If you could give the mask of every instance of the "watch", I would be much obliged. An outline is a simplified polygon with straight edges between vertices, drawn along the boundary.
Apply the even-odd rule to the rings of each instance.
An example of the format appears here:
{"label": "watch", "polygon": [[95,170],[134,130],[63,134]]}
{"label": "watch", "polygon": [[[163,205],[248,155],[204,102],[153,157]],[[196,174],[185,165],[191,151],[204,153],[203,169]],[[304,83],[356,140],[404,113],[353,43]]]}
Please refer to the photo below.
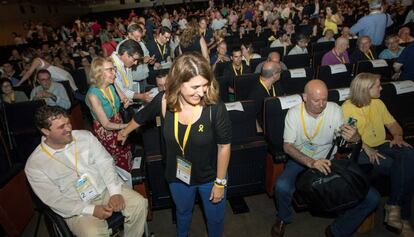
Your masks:
{"label": "watch", "polygon": [[215,183],[219,185],[226,186],[227,186],[227,179],[222,179],[216,178]]}

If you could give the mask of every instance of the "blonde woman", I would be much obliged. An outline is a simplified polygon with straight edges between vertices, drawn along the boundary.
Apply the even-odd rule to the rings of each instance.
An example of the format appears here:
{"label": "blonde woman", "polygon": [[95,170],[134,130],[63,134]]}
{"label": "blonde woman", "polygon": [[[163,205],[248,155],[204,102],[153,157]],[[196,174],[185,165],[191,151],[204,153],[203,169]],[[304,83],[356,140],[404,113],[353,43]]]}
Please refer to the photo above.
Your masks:
{"label": "blonde woman", "polygon": [[[363,152],[361,152],[358,163],[370,166],[375,170],[382,174],[389,176],[391,181],[390,194],[389,198],[384,208],[386,212],[385,219],[386,226],[397,232],[401,232],[401,236],[408,237],[414,236],[410,223],[412,198],[414,178],[413,172],[414,162],[414,150],[408,143],[403,140],[403,131],[400,125],[389,112],[383,102],[379,99],[381,90],[380,75],[368,73],[359,73],[352,82],[350,88],[350,97],[342,106],[344,115],[346,120],[351,117],[357,120],[356,125],[363,142]],[[386,128],[392,136],[392,140],[386,140]]]}
{"label": "blonde woman", "polygon": [[[92,130],[94,134],[115,160],[116,165],[128,171],[130,170],[130,161],[132,156],[130,146],[126,145],[124,146],[119,144],[116,138],[120,129],[124,128],[128,125],[123,123],[119,111],[121,104],[120,98],[116,93],[123,95],[121,91],[117,91],[114,82],[116,74],[115,68],[109,59],[98,57],[93,60],[90,70],[90,75],[91,85],[87,93],[87,97],[86,102],[94,119],[92,127]],[[128,98],[123,98],[123,102],[127,104]]]}

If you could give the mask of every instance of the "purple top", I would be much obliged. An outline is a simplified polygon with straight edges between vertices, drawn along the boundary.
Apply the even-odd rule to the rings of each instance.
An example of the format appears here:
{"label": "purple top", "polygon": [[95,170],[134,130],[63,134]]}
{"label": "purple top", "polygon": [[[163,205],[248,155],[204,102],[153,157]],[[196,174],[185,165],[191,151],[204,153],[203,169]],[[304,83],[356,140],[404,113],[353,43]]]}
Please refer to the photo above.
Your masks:
{"label": "purple top", "polygon": [[333,49],[324,54],[321,64],[323,66],[327,65],[344,64],[349,63],[349,57],[347,51],[341,54],[335,54]]}

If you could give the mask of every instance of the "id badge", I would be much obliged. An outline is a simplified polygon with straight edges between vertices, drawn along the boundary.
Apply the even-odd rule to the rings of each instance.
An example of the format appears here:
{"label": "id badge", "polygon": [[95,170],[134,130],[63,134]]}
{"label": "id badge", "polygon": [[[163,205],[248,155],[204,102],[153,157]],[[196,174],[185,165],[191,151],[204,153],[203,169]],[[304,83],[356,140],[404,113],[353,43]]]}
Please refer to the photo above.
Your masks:
{"label": "id badge", "polygon": [[87,174],[83,174],[76,182],[75,187],[83,202],[88,202],[91,200],[92,200],[98,196],[98,194],[90,179]]}
{"label": "id badge", "polygon": [[301,151],[304,154],[311,158],[315,155],[317,147],[315,146],[310,143],[305,143],[302,148]]}
{"label": "id badge", "polygon": [[191,176],[191,170],[192,166],[191,162],[188,161],[179,156],[177,156],[177,165],[176,178],[177,178],[185,183],[189,185],[190,184]]}

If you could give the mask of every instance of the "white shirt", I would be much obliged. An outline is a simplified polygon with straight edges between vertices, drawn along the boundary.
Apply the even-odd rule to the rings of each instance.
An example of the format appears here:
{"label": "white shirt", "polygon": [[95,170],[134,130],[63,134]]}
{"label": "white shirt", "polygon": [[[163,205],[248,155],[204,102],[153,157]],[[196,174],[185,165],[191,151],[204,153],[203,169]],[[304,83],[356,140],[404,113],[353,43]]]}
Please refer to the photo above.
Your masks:
{"label": "white shirt", "polygon": [[[332,102],[327,102],[327,105],[324,111],[316,118],[309,115],[304,107],[304,119],[306,126],[308,135],[312,136],[322,118],[321,126],[318,132],[311,142],[315,146],[316,150],[312,159],[318,159],[325,158],[331,147],[334,137],[334,133],[343,123],[343,114],[340,106]],[[290,143],[294,145],[294,147],[300,151],[306,143],[309,143],[309,139],[306,137],[301,119],[301,109],[302,103],[289,109],[285,119],[285,126],[283,138],[285,143]]]}
{"label": "white shirt", "polygon": [[122,182],[115,170],[114,160],[97,139],[89,131],[83,130],[73,130],[72,135],[75,140],[68,144],[62,149],[56,150],[50,147],[44,142],[45,138],[44,136],[41,143],[51,155],[60,160],[60,162],[51,158],[38,146],[29,157],[25,167],[25,171],[28,179],[34,191],[39,198],[54,211],[65,218],[78,215],[92,215],[94,210],[95,206],[87,202],[82,201],[75,187],[75,183],[78,179],[75,172],[75,146],[77,147],[78,155],[77,169],[80,176],[86,173],[99,194],[107,189],[110,195],[120,194]]}
{"label": "white shirt", "polygon": [[226,19],[214,19],[211,24],[211,29],[214,30],[218,30],[222,28],[226,25],[227,21]]}
{"label": "white shirt", "polygon": [[302,48],[297,45],[296,45],[289,51],[288,55],[293,55],[304,54],[308,54],[307,48],[302,49]]}
{"label": "white shirt", "polygon": [[135,93],[133,90],[134,84],[132,79],[131,70],[130,68],[126,68],[116,52],[113,52],[111,56],[113,60],[114,64],[114,66],[117,70],[116,74],[115,83],[118,87],[125,95],[129,100],[129,101],[133,101],[133,98]]}

